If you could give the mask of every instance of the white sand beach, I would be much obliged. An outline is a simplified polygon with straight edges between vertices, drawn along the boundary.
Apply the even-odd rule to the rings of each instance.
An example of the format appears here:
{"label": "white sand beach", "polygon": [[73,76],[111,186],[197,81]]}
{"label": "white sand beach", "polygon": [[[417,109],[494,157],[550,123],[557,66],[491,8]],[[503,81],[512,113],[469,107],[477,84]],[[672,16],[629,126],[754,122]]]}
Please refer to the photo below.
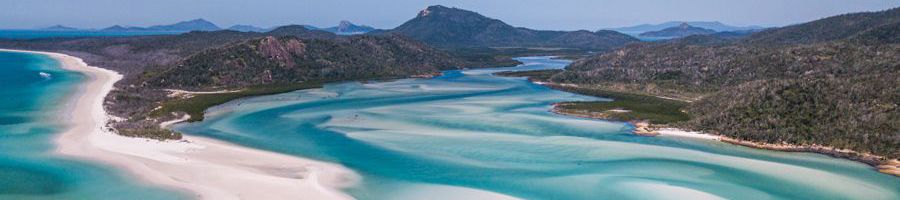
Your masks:
{"label": "white sand beach", "polygon": [[658,134],[664,136],[668,136],[683,137],[700,139],[715,140],[720,140],[722,136],[707,134],[705,134],[701,132],[689,131],[685,131],[680,129],[674,128],[659,128],[661,129],[654,131]]}
{"label": "white sand beach", "polygon": [[71,98],[63,112],[70,114],[62,118],[70,127],[55,140],[58,146],[57,152],[65,155],[93,161],[98,161],[126,170],[128,174],[147,182],[183,191],[201,199],[353,199],[349,195],[342,193],[339,189],[355,185],[360,179],[360,175],[340,165],[247,148],[208,138],[187,136],[178,141],[159,141],[146,139],[125,137],[109,132],[105,125],[110,118],[102,106],[105,96],[114,88],[113,84],[123,76],[111,70],[87,66],[81,59],[63,54],[42,52],[18,51],[23,52],[44,54],[60,61],[64,69],[85,73],[88,78]]}

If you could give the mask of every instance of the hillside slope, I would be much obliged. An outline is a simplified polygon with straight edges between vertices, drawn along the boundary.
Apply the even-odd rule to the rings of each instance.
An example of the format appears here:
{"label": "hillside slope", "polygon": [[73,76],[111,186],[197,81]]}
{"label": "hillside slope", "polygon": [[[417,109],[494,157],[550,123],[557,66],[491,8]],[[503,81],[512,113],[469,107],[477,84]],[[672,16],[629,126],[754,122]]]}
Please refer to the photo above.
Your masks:
{"label": "hillside slope", "polygon": [[489,18],[475,12],[456,8],[450,8],[442,6],[430,6],[424,10],[420,11],[416,17],[393,29],[381,32],[399,33],[438,47],[554,47],[575,48],[597,50],[610,50],[638,40],[630,36],[613,31],[545,31],[511,26],[498,19]]}
{"label": "hillside slope", "polygon": [[398,36],[394,35],[385,37],[367,36],[354,36],[336,39],[304,39],[294,36],[270,36],[249,40],[219,48],[214,48],[189,56],[174,66],[156,72],[152,72],[153,76],[145,76],[147,83],[155,87],[195,89],[214,88],[236,88],[256,85],[293,83],[311,81],[330,81],[390,78],[403,78],[412,76],[438,73],[442,70],[451,69],[459,65],[445,53],[430,48],[421,43]]}
{"label": "hillside slope", "polygon": [[[434,50],[419,42],[397,35],[371,36],[340,36],[324,31],[310,30],[302,26],[284,26],[265,33],[229,31],[193,32],[176,35],[103,38],[79,38],[24,40],[0,40],[0,48],[21,49],[60,52],[83,58],[88,64],[114,70],[125,74],[124,79],[116,84],[116,89],[107,98],[106,109],[114,115],[126,119],[113,124],[120,134],[161,139],[179,138],[178,134],[160,128],[158,123],[179,117],[171,113],[190,113],[201,119],[203,109],[241,97],[268,94],[320,86],[324,82],[333,81],[398,78],[436,73],[443,69],[451,69],[462,64],[441,51]],[[208,91],[227,89],[241,91],[222,95],[172,95],[169,89]],[[179,102],[178,106],[171,108],[172,102]]]}
{"label": "hillside slope", "polygon": [[713,36],[693,36],[676,41],[635,45],[612,52],[576,61],[563,72],[553,76],[552,81],[598,86],[610,89],[691,99],[695,100],[686,110],[694,119],[676,125],[687,128],[723,134],[734,138],[773,143],[832,146],[896,158],[900,157],[900,79],[900,45],[898,42],[897,25],[900,8],[886,11],[843,15],[788,27],[764,31],[736,41],[717,39]]}
{"label": "hillside slope", "polygon": [[713,34],[717,32],[714,30],[697,27],[691,26],[686,23],[680,24],[682,25],[667,28],[662,30],[656,31],[651,31],[639,34],[640,36],[647,37],[660,37],[677,38],[689,36],[694,35],[704,35]]}
{"label": "hillside slope", "polygon": [[804,44],[830,41],[849,38],[870,33],[877,30],[888,31],[892,30],[894,34],[878,34],[884,36],[897,37],[898,23],[900,23],[900,7],[880,12],[867,12],[846,14],[831,17],[806,23],[794,25],[776,29],[769,29],[753,35],[746,42],[759,45],[779,45]]}

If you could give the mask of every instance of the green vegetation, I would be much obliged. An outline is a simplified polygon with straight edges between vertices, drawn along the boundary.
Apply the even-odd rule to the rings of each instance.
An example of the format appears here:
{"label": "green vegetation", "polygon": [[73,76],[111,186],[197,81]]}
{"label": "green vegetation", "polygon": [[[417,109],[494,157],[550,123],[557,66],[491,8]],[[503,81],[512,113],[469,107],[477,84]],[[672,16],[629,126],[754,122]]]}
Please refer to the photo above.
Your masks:
{"label": "green vegetation", "polygon": [[900,73],[863,75],[845,79],[826,78],[820,79],[798,80],[793,79],[757,81],[726,89],[692,104],[687,109],[695,118],[682,125],[694,130],[710,130],[739,139],[776,143],[787,142],[793,144],[823,144],[834,147],[873,153],[891,158],[900,158],[900,100]]}
{"label": "green vegetation", "polygon": [[680,101],[660,98],[652,96],[615,92],[594,88],[589,88],[552,85],[553,88],[569,92],[586,95],[612,99],[614,101],[568,102],[560,103],[558,107],[561,111],[565,112],[566,110],[585,111],[593,113],[601,113],[606,118],[624,121],[647,121],[654,124],[667,124],[689,120],[690,116],[682,110],[688,103]]}
{"label": "green vegetation", "polygon": [[468,62],[466,67],[482,67],[486,68],[497,67],[506,67],[515,66],[523,63],[514,60],[512,56],[506,55],[502,55],[489,53],[481,54],[472,54],[469,52],[460,50],[451,52],[459,58],[464,60]]}
{"label": "green vegetation", "polygon": [[553,55],[569,58],[574,57],[580,57],[586,55],[587,51],[579,49],[565,48],[537,48],[515,47],[459,47],[455,48],[443,48],[454,57],[466,61],[467,67],[477,67],[481,68],[496,67],[508,67],[517,65],[522,63],[513,59],[516,57],[530,56]]}
{"label": "green vegetation", "polygon": [[[566,102],[559,103],[557,106],[558,111],[578,115],[589,115],[608,119],[626,121],[646,121],[656,124],[667,124],[689,120],[690,116],[682,111],[688,103],[681,101],[666,99],[653,96],[611,91],[598,88],[567,86],[555,84],[551,84],[550,87],[555,89],[585,95],[612,99],[613,101]],[[533,81],[548,81],[553,75],[558,74],[564,71],[559,69],[552,69],[550,70],[541,70],[510,72],[499,72],[495,74],[501,76],[526,77]]]}
{"label": "green vegetation", "polygon": [[799,145],[821,145],[875,154],[889,158],[900,158],[900,78],[900,40],[896,31],[900,20],[900,7],[891,10],[841,15],[807,23],[762,31],[740,39],[726,40],[713,35],[697,35],[672,41],[631,45],[611,52],[576,61],[564,71],[551,77],[551,82],[596,86],[617,91],[633,91],[654,95],[688,97],[697,100],[683,108],[692,116],[690,120],[673,124],[682,128],[721,134],[738,139],[779,144],[784,143]]}
{"label": "green vegetation", "polygon": [[513,71],[499,72],[494,74],[500,76],[517,77],[528,77],[529,80],[534,81],[546,82],[554,75],[562,72],[564,70],[558,69],[552,69],[548,70],[543,70],[521,71]]}
{"label": "green vegetation", "polygon": [[640,34],[640,36],[647,37],[664,37],[677,38],[684,37],[692,35],[702,35],[715,34],[717,31],[714,30],[691,26],[686,23],[683,23],[679,26],[672,27],[661,30],[645,32]]}
{"label": "green vegetation", "polygon": [[268,95],[288,92],[292,91],[305,89],[318,88],[324,85],[320,82],[305,82],[305,83],[274,85],[268,85],[249,87],[237,92],[209,94],[197,94],[190,98],[169,100],[163,103],[161,108],[150,113],[150,117],[159,117],[165,114],[176,112],[183,112],[190,115],[189,122],[203,121],[205,110],[214,106],[223,104],[230,101],[246,97]]}
{"label": "green vegetation", "polygon": [[192,55],[180,61],[179,65],[159,70],[154,77],[148,77],[144,82],[155,88],[180,88],[198,90],[206,90],[210,88],[238,88],[259,85],[280,84],[324,80],[340,81],[390,77],[406,77],[439,73],[441,70],[456,69],[461,64],[446,53],[428,47],[421,43],[395,35],[389,35],[380,37],[363,35],[346,37],[339,40],[305,39],[292,36],[276,37],[272,36],[247,40],[242,42],[208,50]]}
{"label": "green vegetation", "polygon": [[[26,40],[0,40],[0,47],[57,52],[62,52],[83,58],[88,64],[121,72],[124,77],[107,97],[105,107],[110,114],[121,117],[126,120],[111,122],[110,126],[123,135],[161,139],[179,139],[180,135],[161,128],[158,123],[176,118],[171,112],[185,112],[192,116],[191,121],[201,120],[206,108],[243,97],[272,94],[320,86],[325,81],[375,80],[389,78],[424,77],[465,65],[463,61],[451,57],[448,53],[430,47],[420,42],[395,34],[377,36],[367,35],[339,36],[328,32],[309,30],[301,26],[284,26],[266,33],[227,31],[193,32],[176,35],[123,37],[61,38]],[[208,91],[247,88],[241,92],[222,94],[196,94],[186,99],[172,99],[164,89],[180,89],[194,91]]]}
{"label": "green vegetation", "polygon": [[123,128],[117,129],[118,134],[125,136],[132,137],[140,137],[153,139],[160,140],[165,140],[172,139],[177,140],[182,138],[182,134],[180,133],[160,128],[157,126],[147,126],[149,127],[131,128]]}
{"label": "green vegetation", "polygon": [[615,31],[603,30],[593,32],[584,30],[576,31],[559,31],[537,30],[512,26],[500,20],[489,18],[478,13],[466,10],[441,6],[431,6],[414,18],[393,29],[384,31],[383,33],[398,33],[429,44],[436,47],[555,47],[561,47],[600,51],[606,51],[640,41],[635,38]]}

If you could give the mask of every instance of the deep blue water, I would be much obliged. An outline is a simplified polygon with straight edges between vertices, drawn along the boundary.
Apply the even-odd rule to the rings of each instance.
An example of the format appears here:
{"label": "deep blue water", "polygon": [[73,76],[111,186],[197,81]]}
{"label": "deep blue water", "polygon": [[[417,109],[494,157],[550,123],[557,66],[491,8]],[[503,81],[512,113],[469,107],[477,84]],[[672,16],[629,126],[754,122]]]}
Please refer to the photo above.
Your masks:
{"label": "deep blue water", "polygon": [[0,30],[0,39],[27,39],[50,38],[61,38],[84,37],[120,37],[129,36],[152,35],[160,35],[179,34],[184,32],[160,31],[88,31],[84,30],[72,31],[57,31],[35,30]]}
{"label": "deep blue water", "polygon": [[[53,152],[55,147],[53,141],[55,136],[65,129],[65,125],[60,123],[60,110],[64,104],[67,96],[75,92],[77,84],[86,79],[82,74],[62,70],[56,61],[42,55],[0,51],[0,199],[131,199],[135,197],[142,199],[176,199],[183,198],[181,194],[141,184],[131,180],[121,172],[109,167],[57,156]],[[43,76],[39,73],[47,73],[49,77]]]}
{"label": "deep blue water", "polygon": [[600,99],[552,90],[520,78],[495,77],[490,74],[497,71],[562,68],[569,62],[542,57],[520,58],[526,64],[515,68],[448,71],[442,76],[431,79],[407,79],[387,82],[330,84],[322,88],[240,100],[210,109],[204,122],[176,125],[176,130],[189,134],[210,137],[262,149],[342,164],[364,176],[362,183],[346,191],[360,199],[472,199],[470,188],[529,199],[894,199],[900,199],[900,179],[879,173],[860,163],[807,153],[788,153],[753,149],[698,139],[665,137],[642,137],[629,134],[633,127],[625,123],[567,117],[548,112],[552,103],[562,101]]}

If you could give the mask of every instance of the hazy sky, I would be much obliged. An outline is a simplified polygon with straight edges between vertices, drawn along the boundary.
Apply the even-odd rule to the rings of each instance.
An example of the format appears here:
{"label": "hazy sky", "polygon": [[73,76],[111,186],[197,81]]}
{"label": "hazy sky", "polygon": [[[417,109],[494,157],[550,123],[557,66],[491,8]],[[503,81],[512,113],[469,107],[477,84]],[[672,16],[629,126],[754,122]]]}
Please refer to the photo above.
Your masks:
{"label": "hazy sky", "polygon": [[344,19],[378,28],[392,28],[415,16],[418,11],[429,5],[437,4],[475,11],[487,16],[500,19],[512,25],[539,29],[572,30],[582,29],[595,30],[601,28],[627,26],[645,23],[657,23],[674,20],[707,21],[719,21],[734,25],[752,25],[779,26],[803,22],[843,13],[882,10],[900,6],[900,0],[674,0],[459,0],[455,1],[439,0],[400,0],[384,1],[362,0],[0,0],[0,28],[28,28],[43,27],[58,24],[83,28],[101,28],[116,24],[144,26],[170,23],[195,18],[204,18],[224,27],[236,24],[248,24],[265,27],[288,24],[307,24],[324,27],[331,26]]}

